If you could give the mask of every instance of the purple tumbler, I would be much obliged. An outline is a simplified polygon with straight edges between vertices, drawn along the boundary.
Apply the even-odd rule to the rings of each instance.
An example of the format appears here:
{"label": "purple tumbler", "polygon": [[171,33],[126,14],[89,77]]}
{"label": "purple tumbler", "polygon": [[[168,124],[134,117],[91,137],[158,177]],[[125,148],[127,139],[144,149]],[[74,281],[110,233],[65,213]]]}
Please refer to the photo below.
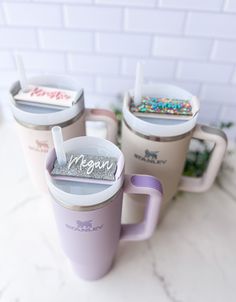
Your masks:
{"label": "purple tumbler", "polygon": [[[65,141],[64,146],[65,152],[96,155],[117,158],[117,167],[114,181],[110,184],[106,183],[91,182],[81,181],[61,180],[53,178],[50,173],[53,167],[56,157],[55,148],[48,153],[46,161],[46,175],[47,183],[52,200],[56,220],[63,250],[69,259],[77,275],[84,279],[91,280],[99,279],[109,271],[112,265],[118,246],[119,240],[133,241],[144,240],[150,238],[154,231],[157,224],[162,197],[162,188],[161,184],[155,177],[144,175],[124,175],[124,157],[119,148],[109,141],[103,139],[92,137],[79,137]],[[145,212],[144,220],[136,224],[121,224],[121,213],[122,209],[123,193],[145,194],[149,196]]]}

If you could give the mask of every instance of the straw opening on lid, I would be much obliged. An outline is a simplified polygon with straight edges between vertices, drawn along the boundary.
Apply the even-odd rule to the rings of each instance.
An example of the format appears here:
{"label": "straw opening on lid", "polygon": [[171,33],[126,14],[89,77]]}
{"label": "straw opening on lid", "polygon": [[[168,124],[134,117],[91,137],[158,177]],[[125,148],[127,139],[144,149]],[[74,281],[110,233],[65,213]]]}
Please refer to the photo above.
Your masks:
{"label": "straw opening on lid", "polygon": [[27,79],[25,70],[22,58],[18,53],[15,57],[16,60],[17,70],[19,78],[20,85],[23,92],[27,92],[29,89],[28,81]]}
{"label": "straw opening on lid", "polygon": [[52,129],[52,133],[54,146],[55,147],[56,155],[58,162],[60,166],[65,165],[67,160],[66,159],[66,155],[64,150],[63,141],[63,137],[61,129],[62,128],[58,126],[54,126]]}

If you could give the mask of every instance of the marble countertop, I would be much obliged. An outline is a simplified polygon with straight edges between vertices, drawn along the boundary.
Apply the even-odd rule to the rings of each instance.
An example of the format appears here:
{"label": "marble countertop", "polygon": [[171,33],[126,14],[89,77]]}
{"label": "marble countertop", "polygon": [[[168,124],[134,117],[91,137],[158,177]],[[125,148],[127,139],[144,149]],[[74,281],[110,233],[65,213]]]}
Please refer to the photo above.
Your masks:
{"label": "marble countertop", "polygon": [[236,185],[234,164],[236,158],[234,154],[227,158],[224,169],[215,185],[207,193],[201,194],[182,193],[178,195],[169,208],[167,213],[151,240],[135,243],[122,243],[119,248],[114,267],[111,272],[102,279],[94,282],[82,281],[75,276],[61,250],[58,239],[52,211],[49,202],[34,190],[28,177],[22,153],[12,123],[0,124],[1,147],[0,152],[0,190],[1,194],[0,203],[0,302],[12,302],[93,301],[100,302],[113,301],[186,302],[236,302],[235,282],[236,278]]}

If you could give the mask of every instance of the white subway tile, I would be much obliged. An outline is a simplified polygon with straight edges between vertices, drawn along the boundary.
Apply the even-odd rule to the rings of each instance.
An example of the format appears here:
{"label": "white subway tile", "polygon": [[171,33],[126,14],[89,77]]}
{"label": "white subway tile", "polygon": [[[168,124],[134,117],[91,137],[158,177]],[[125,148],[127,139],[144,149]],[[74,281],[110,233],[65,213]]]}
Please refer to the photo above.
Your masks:
{"label": "white subway tile", "polygon": [[82,51],[86,51],[90,52],[92,50],[93,46],[93,34],[89,32],[83,32],[71,30],[40,30],[39,33],[39,37],[41,46],[43,49],[54,50],[61,50]]}
{"label": "white subway tile", "polygon": [[228,82],[232,74],[233,68],[233,66],[229,65],[200,62],[180,62],[178,67],[177,74],[177,78],[183,80],[195,80],[203,82],[207,82],[226,83]]}
{"label": "white subway tile", "polygon": [[0,107],[1,123],[2,121],[6,122],[5,121],[9,122],[10,121],[14,121],[14,119],[12,113],[10,109],[8,98],[8,93],[7,89],[1,89],[0,87]]}
{"label": "white subway tile", "polygon": [[7,2],[9,3],[4,3],[4,7],[7,23],[11,25],[31,26],[52,27],[57,27],[62,25],[62,18],[60,6],[56,5],[43,4],[31,3],[11,3]]}
{"label": "white subway tile", "polygon": [[197,36],[203,36],[219,38],[236,38],[236,19],[234,15],[223,14],[203,13],[190,13],[186,26],[186,33],[190,35]]}
{"label": "white subway tile", "polygon": [[155,37],[154,41],[153,54],[157,56],[168,57],[182,58],[203,59],[207,59],[211,49],[212,44],[212,40],[202,39],[185,38],[169,37]]}
{"label": "white subway tile", "polygon": [[200,95],[201,99],[205,99],[209,101],[223,104],[227,104],[233,103],[231,104],[236,104],[236,86],[230,85],[226,85],[208,84],[204,84],[202,87],[201,93]]}
{"label": "white subway tile", "polygon": [[229,141],[236,141],[236,128],[235,117],[236,107],[236,103],[229,106],[230,105],[223,105],[221,109],[219,118],[219,122],[223,122],[225,123],[232,122],[235,124],[230,128],[225,128],[223,129],[227,136]]}
{"label": "white subway tile", "polygon": [[148,78],[145,78],[145,83],[150,84],[154,84],[158,83],[168,84],[180,87],[181,88],[186,90],[194,95],[198,96],[199,95],[200,87],[200,83],[196,82],[180,81],[173,79],[158,79],[156,80],[152,78],[152,79]]}
{"label": "white subway tile", "polygon": [[18,79],[17,72],[13,70],[14,71],[6,71],[0,70],[0,88],[3,88],[8,90],[9,89],[11,84]]}
{"label": "white subway tile", "polygon": [[89,4],[93,3],[93,0],[65,0],[67,1],[63,0],[30,0],[33,2],[40,2],[44,3],[42,2],[49,3],[60,3],[64,4],[71,3],[78,4],[76,3]]}
{"label": "white subway tile", "polygon": [[0,69],[14,69],[15,67],[15,66],[12,54],[9,52],[4,51],[0,51]]}
{"label": "white subway tile", "polygon": [[185,16],[184,12],[179,12],[163,11],[155,9],[151,10],[152,9],[127,9],[125,12],[125,30],[135,32],[139,32],[162,33],[166,33],[177,34],[183,32],[183,27]]}
{"label": "white subway tile", "polygon": [[[4,3],[2,2],[12,2],[16,3],[17,2],[30,2],[33,0],[4,0],[6,1],[3,0],[0,2]],[[38,0],[34,0],[36,1]]]}
{"label": "white subway tile", "polygon": [[[220,117],[221,121],[226,122],[234,122],[235,125],[235,118],[236,102],[235,105],[229,106],[230,105],[226,105],[222,106],[222,109],[220,113]],[[233,109],[235,110],[232,110]]]}
{"label": "white subway tile", "polygon": [[0,107],[1,121],[2,123],[2,108],[8,105],[8,97],[7,90],[3,89],[0,88]]}
{"label": "white subway tile", "polygon": [[214,60],[225,62],[236,62],[236,42],[234,41],[224,41],[220,40],[222,41],[216,41],[214,47],[212,57],[213,61]]}
{"label": "white subway tile", "polygon": [[156,2],[156,0],[122,0],[95,0],[95,3],[98,4],[112,5],[121,6],[138,6],[147,7],[151,7],[155,6]]}
{"label": "white subway tile", "polygon": [[210,124],[214,125],[218,122],[221,105],[218,103],[214,104],[205,100],[201,100],[200,110],[198,120],[198,122],[206,124]]}
{"label": "white subway tile", "polygon": [[80,75],[76,78],[78,78],[78,81],[84,89],[85,91],[85,99],[86,97],[86,93],[89,92],[94,92],[95,90],[95,81],[94,77],[84,76],[86,75],[80,76]]}
{"label": "white subway tile", "polygon": [[[5,90],[3,91],[8,91],[10,87],[13,83],[19,79],[18,74],[16,70],[16,69],[7,71],[9,70],[3,71],[5,70],[0,70],[0,80],[1,78],[0,85],[0,89]],[[38,73],[27,70],[27,78],[38,75]]]}
{"label": "white subway tile", "polygon": [[134,86],[134,82],[133,79],[126,78],[122,77],[113,78],[109,77],[98,77],[96,83],[96,91],[100,93],[109,94],[116,96],[117,94],[123,96],[125,91],[126,91]]}
{"label": "white subway tile", "polygon": [[232,81],[233,84],[236,84],[236,69],[235,69],[233,74]]}
{"label": "white subway tile", "polygon": [[0,89],[0,107],[5,106],[9,105],[8,104],[8,93],[6,89]]}
{"label": "white subway tile", "polygon": [[188,91],[194,95],[198,96],[199,95],[200,87],[200,83],[198,82],[181,81],[176,80],[168,80],[168,84],[171,84],[179,87]]}
{"label": "white subway tile", "polygon": [[234,0],[226,0],[225,3],[225,11],[230,12],[236,12],[236,1]]}
{"label": "white subway tile", "polygon": [[10,48],[17,49],[22,48],[29,49],[36,48],[37,46],[37,41],[35,33],[33,29],[22,29],[18,28],[2,27],[0,29],[0,44],[1,48]]}
{"label": "white subway tile", "polygon": [[98,52],[105,53],[117,54],[136,55],[147,55],[150,53],[151,43],[151,37],[143,35],[133,35],[129,34],[111,33],[113,34],[107,33],[98,33],[96,36],[96,48]]}
{"label": "white subway tile", "polygon": [[3,10],[1,5],[0,7],[0,25],[4,24],[5,23],[4,19],[4,15]]}
{"label": "white subway tile", "polygon": [[113,107],[117,108],[117,104],[119,104],[121,103],[121,99],[120,99],[116,96],[109,96],[104,94],[100,94],[96,93],[97,94],[90,93],[86,93],[85,96],[85,101],[86,107],[101,108],[106,108],[111,110]]}
{"label": "white subway tile", "polygon": [[70,54],[68,57],[69,66],[69,70],[83,73],[98,74],[107,74],[114,75],[118,74],[119,70],[120,62],[119,58],[115,57],[104,56],[94,55],[86,55],[74,54]]}
{"label": "white subway tile", "polygon": [[221,9],[224,2],[224,0],[205,0],[201,1],[197,0],[177,0],[179,1],[173,0],[160,0],[160,7],[166,8],[177,9],[197,10],[209,10],[218,11]]}
{"label": "white subway tile", "polygon": [[70,6],[66,6],[64,11],[65,13],[65,22],[66,26],[74,28],[86,29],[101,30],[113,31],[121,29],[122,25],[122,10],[119,8],[112,8],[92,6]]}
{"label": "white subway tile", "polygon": [[[174,60],[166,60],[150,59],[146,59],[148,60],[143,60],[144,72],[145,79],[146,77],[150,77],[160,79],[173,78],[175,71],[175,67],[176,65]],[[123,61],[123,66],[122,70],[124,75],[129,75],[134,77],[136,68],[137,59],[129,58],[124,58]]]}
{"label": "white subway tile", "polygon": [[41,51],[39,52],[31,52],[25,51],[20,53],[24,62],[24,65],[26,69],[31,71],[48,72],[64,72],[65,70],[65,58],[63,54],[53,53],[54,52],[46,53]]}
{"label": "white subway tile", "polygon": [[95,81],[94,77],[87,75],[81,75],[77,73],[68,72],[68,75],[71,76],[77,80],[79,85],[84,88],[85,98],[86,99],[87,92],[92,93],[90,92],[94,92],[95,88]]}

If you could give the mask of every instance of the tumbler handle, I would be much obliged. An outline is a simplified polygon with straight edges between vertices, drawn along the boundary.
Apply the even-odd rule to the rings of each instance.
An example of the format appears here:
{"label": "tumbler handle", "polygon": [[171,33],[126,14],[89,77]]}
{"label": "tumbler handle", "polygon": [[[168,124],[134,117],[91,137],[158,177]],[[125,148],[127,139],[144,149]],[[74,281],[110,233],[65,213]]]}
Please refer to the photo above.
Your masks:
{"label": "tumbler handle", "polygon": [[207,168],[202,177],[190,177],[182,176],[180,183],[179,190],[193,192],[203,192],[208,190],[212,185],[217,175],[222,161],[227,147],[227,138],[224,132],[219,129],[203,125],[198,124],[195,128],[193,134],[193,138],[209,141],[213,142],[215,145],[212,151],[208,164]]}
{"label": "tumbler handle", "polygon": [[87,109],[89,108],[85,109],[85,120],[88,121],[102,121],[106,123],[107,133],[106,139],[114,143],[116,143],[117,140],[118,126],[117,120],[115,115],[112,111],[104,109]]}
{"label": "tumbler handle", "polygon": [[144,240],[150,238],[154,232],[158,221],[162,199],[162,186],[159,180],[152,176],[144,175],[125,175],[124,188],[124,193],[145,194],[149,197],[147,202],[143,221],[139,223],[133,224],[123,224],[121,230],[121,235],[120,239],[127,241],[135,241]]}

